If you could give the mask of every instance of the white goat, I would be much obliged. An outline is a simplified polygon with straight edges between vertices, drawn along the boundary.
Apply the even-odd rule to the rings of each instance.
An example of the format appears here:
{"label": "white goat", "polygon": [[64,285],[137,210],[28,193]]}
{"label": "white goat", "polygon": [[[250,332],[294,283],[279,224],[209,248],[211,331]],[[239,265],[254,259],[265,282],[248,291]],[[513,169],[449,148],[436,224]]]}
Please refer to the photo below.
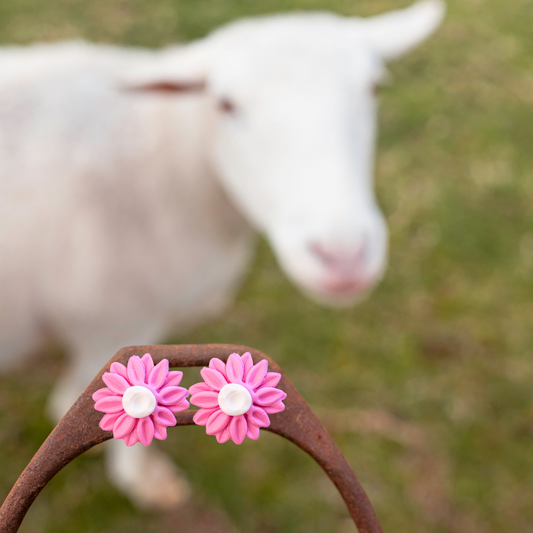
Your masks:
{"label": "white goat", "polygon": [[[427,37],[438,25],[445,9],[439,0],[427,0],[405,9],[366,19],[352,19],[324,13],[274,16],[234,23],[193,44],[152,52],[78,43],[10,47],[0,50],[0,362],[5,367],[37,347],[45,328],[63,341],[72,353],[72,363],[51,398],[53,416],[60,417],[107,360],[123,345],[156,343],[177,326],[183,329],[221,312],[230,301],[253,253],[253,227],[267,236],[285,272],[304,291],[322,302],[351,305],[381,277],[386,261],[386,225],[373,196],[372,175],[377,109],[373,88],[384,74],[384,61],[403,54]],[[109,449],[112,480],[140,505],[171,505],[183,497],[182,486],[168,459],[138,444],[130,449],[115,441]]]}

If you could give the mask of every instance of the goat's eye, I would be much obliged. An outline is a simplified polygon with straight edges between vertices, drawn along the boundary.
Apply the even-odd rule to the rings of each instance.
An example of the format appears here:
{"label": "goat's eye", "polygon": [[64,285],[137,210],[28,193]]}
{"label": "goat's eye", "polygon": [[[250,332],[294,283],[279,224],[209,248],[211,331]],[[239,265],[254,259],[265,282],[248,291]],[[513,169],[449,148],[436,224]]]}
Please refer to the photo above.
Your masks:
{"label": "goat's eye", "polygon": [[218,103],[218,107],[220,111],[226,114],[234,114],[236,111],[236,106],[233,101],[226,97],[223,97],[219,99]]}

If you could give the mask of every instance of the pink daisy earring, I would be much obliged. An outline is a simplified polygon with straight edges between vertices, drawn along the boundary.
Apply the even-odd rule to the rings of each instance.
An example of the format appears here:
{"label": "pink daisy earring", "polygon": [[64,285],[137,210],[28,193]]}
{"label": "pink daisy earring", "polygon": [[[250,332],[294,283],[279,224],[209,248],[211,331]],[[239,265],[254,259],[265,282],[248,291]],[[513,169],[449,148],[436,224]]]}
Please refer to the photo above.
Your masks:
{"label": "pink daisy earring", "polygon": [[190,389],[192,404],[200,408],[194,416],[194,421],[197,425],[206,426],[206,434],[215,435],[219,444],[231,440],[240,445],[246,437],[255,440],[259,438],[260,433],[259,429],[270,425],[269,414],[278,413],[285,409],[284,401],[286,393],[276,388],[281,378],[280,373],[268,372],[268,362],[264,359],[254,365],[250,352],[240,356],[234,353],[229,356],[226,364],[218,358],[210,359],[209,368],[205,367],[200,372],[205,382],[194,384]]}
{"label": "pink daisy earring", "polygon": [[167,436],[167,427],[176,425],[176,420],[173,414],[187,409],[190,403],[185,399],[189,394],[189,390],[178,386],[183,376],[182,371],[169,371],[169,361],[164,359],[154,366],[151,355],[147,353],[141,358],[132,355],[126,367],[118,362],[111,363],[110,372],[105,372],[102,378],[107,387],[98,390],[93,395],[95,410],[105,413],[99,425],[105,431],[113,431],[114,439],[123,439],[128,447],[138,442],[148,447],[154,438],[164,440]]}

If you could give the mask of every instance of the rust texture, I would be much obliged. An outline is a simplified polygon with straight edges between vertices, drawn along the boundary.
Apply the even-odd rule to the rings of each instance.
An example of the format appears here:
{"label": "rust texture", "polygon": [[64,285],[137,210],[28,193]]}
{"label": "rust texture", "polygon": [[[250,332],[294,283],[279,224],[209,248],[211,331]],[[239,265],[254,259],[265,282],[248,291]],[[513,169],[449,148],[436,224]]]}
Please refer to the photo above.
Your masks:
{"label": "rust texture", "polygon": [[[360,533],[383,533],[380,524],[365,492],[334,440],[278,365],[269,357],[257,350],[243,346],[216,344],[199,345],[180,345],[138,346],[123,348],[108,362],[50,434],[16,482],[0,509],[0,533],[15,533],[31,505],[45,485],[64,467],[71,461],[94,446],[112,438],[112,433],[101,430],[98,424],[103,414],[94,410],[93,393],[104,386],[101,376],[116,361],[126,364],[130,356],[150,353],[156,363],[165,358],[169,360],[171,367],[207,366],[211,358],[217,357],[224,361],[232,352],[243,353],[249,350],[255,362],[266,358],[269,363],[269,370],[281,373],[282,377],[279,387],[287,393],[284,411],[270,416],[271,424],[267,430],[284,437],[309,454],[323,469],[338,489]],[[193,425],[194,411],[190,410],[176,414],[177,426]]]}

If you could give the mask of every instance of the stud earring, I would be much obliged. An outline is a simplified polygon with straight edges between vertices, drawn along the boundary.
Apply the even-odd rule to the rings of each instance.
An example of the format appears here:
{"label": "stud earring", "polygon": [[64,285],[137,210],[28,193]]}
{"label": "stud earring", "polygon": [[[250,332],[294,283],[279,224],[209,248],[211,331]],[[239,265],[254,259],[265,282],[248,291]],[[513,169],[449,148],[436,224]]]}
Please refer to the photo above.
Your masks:
{"label": "stud earring", "polygon": [[282,376],[275,372],[268,372],[268,361],[264,359],[254,365],[251,355],[247,352],[241,356],[235,353],[229,356],[226,364],[218,358],[211,359],[209,367],[205,367],[200,371],[204,381],[191,386],[190,391],[192,404],[200,408],[194,416],[194,421],[197,425],[206,426],[207,435],[215,435],[218,442],[223,443],[230,440],[240,445],[246,437],[255,440],[260,437],[260,427],[268,427],[271,423],[268,415],[283,411],[285,407],[283,401],[286,397],[286,393],[276,388]]}
{"label": "stud earring", "polygon": [[189,403],[186,399],[189,394],[188,389],[178,386],[183,376],[182,371],[169,371],[169,362],[165,358],[155,366],[151,356],[148,352],[141,358],[133,356],[129,359],[127,367],[117,362],[111,363],[110,372],[105,372],[102,378],[107,387],[97,390],[92,397],[95,402],[95,410],[105,413],[99,425],[103,431],[113,431],[114,439],[123,439],[128,447],[138,442],[148,447],[154,438],[164,440],[167,436],[167,427],[176,425],[174,414],[189,408]]}

